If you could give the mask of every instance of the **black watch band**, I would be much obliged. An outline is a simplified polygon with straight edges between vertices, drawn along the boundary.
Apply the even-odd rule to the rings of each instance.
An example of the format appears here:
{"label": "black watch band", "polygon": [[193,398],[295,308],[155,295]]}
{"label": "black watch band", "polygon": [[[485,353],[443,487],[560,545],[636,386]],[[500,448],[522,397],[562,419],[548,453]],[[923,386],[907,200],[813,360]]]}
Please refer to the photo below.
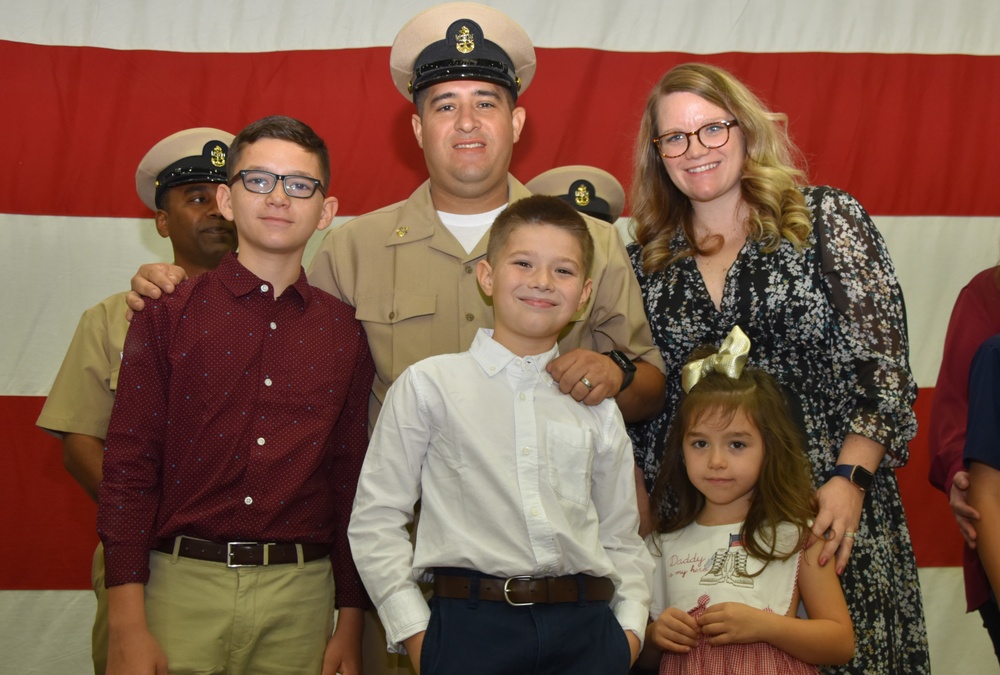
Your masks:
{"label": "black watch band", "polygon": [[624,375],[622,384],[620,388],[619,393],[627,388],[633,381],[636,370],[635,364],[628,358],[626,354],[619,350],[613,350],[604,354],[610,357],[622,370]]}
{"label": "black watch band", "polygon": [[862,492],[866,492],[870,489],[873,479],[873,474],[864,467],[860,465],[841,464],[836,466],[833,472],[833,476],[840,476],[848,479],[859,488]]}

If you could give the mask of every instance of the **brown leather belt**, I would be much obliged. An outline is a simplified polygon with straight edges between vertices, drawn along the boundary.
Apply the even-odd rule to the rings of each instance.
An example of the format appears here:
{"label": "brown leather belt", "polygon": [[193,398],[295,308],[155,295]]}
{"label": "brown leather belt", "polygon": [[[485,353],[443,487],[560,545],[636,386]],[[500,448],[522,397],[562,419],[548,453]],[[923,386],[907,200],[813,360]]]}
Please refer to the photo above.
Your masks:
{"label": "brown leather belt", "polygon": [[572,576],[548,577],[517,576],[508,578],[498,578],[474,573],[468,576],[435,572],[434,592],[437,597],[453,599],[467,599],[472,597],[472,587],[478,583],[477,598],[486,601],[504,601],[513,606],[524,606],[539,603],[556,603],[586,601],[610,601],[614,593],[614,584],[610,579],[581,574]]}
{"label": "brown leather belt", "polygon": [[[239,542],[219,543],[182,536],[176,538],[180,540],[178,556],[206,561],[225,563],[230,567],[256,566],[298,563],[298,556],[295,543],[273,543]],[[303,563],[320,559],[329,555],[330,547],[324,544],[301,543]],[[171,555],[174,553],[175,539],[167,539],[156,546],[154,550]]]}

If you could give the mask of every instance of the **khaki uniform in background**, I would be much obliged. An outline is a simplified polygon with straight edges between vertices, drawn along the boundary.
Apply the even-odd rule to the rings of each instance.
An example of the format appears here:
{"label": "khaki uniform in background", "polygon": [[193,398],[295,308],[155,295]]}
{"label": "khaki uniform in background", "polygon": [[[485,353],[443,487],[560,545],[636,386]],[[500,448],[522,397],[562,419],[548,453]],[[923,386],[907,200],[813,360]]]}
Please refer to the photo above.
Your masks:
{"label": "khaki uniform in background", "polygon": [[125,293],[118,293],[107,298],[83,313],[71,343],[37,421],[36,425],[60,436],[64,433],[76,433],[105,438],[114,400],[124,341],[129,324],[126,317]]}

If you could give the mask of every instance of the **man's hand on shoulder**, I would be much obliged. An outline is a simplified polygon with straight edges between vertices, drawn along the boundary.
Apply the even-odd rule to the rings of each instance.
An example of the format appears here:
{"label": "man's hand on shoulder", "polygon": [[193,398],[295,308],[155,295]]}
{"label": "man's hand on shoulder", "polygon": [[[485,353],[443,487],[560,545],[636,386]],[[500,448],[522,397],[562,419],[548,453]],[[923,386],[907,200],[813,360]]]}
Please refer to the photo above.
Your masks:
{"label": "man's hand on shoulder", "polygon": [[[143,310],[145,306],[143,296],[155,299],[161,297],[162,293],[171,294],[180,282],[187,278],[185,270],[178,266],[165,263],[143,264],[131,280],[131,290],[127,295],[126,302],[131,312],[138,312]],[[131,320],[132,314],[127,317]]]}
{"label": "man's hand on shoulder", "polygon": [[597,405],[607,398],[617,395],[621,388],[624,378],[623,372],[610,357],[590,350],[574,349],[553,360],[547,367],[548,372],[559,385],[560,391],[587,405]]}

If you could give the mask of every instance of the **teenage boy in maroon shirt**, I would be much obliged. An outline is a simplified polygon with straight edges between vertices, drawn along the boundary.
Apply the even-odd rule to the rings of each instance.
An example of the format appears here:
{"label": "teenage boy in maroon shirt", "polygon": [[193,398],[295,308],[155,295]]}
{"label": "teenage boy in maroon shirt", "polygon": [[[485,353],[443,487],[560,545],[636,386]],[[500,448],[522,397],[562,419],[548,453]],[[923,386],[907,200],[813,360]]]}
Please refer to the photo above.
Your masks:
{"label": "teenage boy in maroon shirt", "polygon": [[[331,224],[338,200],[327,195],[329,160],[325,144],[309,127],[291,118],[272,117],[250,124],[234,139],[229,158],[229,183],[219,187],[218,202],[224,216],[235,220],[241,241],[238,256],[227,254],[217,269],[179,286],[175,293],[154,302],[132,322],[126,341],[119,390],[108,433],[98,523],[105,550],[109,596],[109,674],[177,672],[280,673],[359,673],[363,608],[369,604],[347,546],[346,527],[367,440],[367,396],[374,375],[366,337],[351,308],[308,284],[300,263],[309,234]],[[332,596],[331,561],[340,612],[336,631],[331,635]]]}

